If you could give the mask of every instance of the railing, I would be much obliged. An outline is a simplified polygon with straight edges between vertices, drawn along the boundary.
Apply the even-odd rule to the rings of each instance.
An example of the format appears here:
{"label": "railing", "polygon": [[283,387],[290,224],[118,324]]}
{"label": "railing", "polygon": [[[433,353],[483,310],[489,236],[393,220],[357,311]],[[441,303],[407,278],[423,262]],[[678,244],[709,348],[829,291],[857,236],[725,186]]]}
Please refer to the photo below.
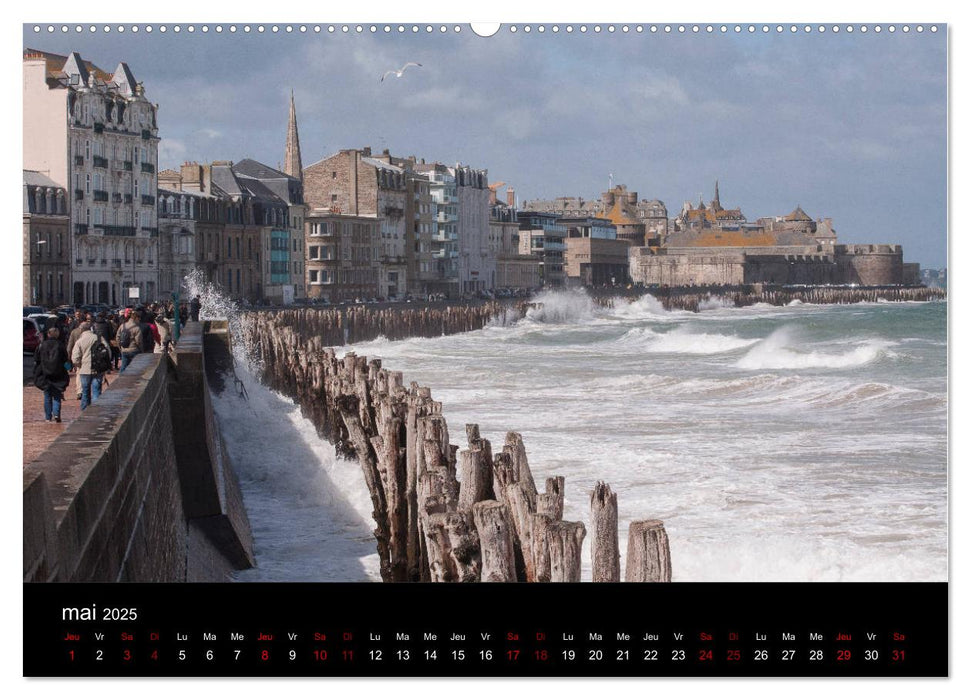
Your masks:
{"label": "railing", "polygon": [[97,121],[93,123],[93,127],[94,133],[98,134],[102,133],[104,129],[104,124],[101,122],[97,122]]}
{"label": "railing", "polygon": [[94,228],[101,229],[104,235],[109,236],[119,236],[130,237],[136,235],[135,227],[131,226],[105,225],[95,225]]}
{"label": "railing", "polygon": [[85,161],[85,160],[83,155],[75,155],[74,158],[74,164],[77,166],[83,166]]}
{"label": "railing", "polygon": [[141,162],[141,173],[155,173],[155,167],[152,163]]}
{"label": "railing", "polygon": [[113,269],[121,269],[122,261],[123,260],[117,258],[112,260],[112,265],[111,265]]}
{"label": "railing", "polygon": [[87,235],[89,231],[88,230],[89,228],[87,224],[75,224],[74,228],[75,230],[75,235]]}
{"label": "railing", "polygon": [[93,166],[97,168],[108,169],[108,159],[104,157],[95,155],[92,159]]}
{"label": "railing", "polygon": [[127,204],[131,204],[133,200],[133,196],[130,194],[124,194],[124,203]]}
{"label": "railing", "polygon": [[109,198],[109,192],[102,190],[93,190],[93,200],[97,202],[107,202]]}
{"label": "railing", "polygon": [[148,129],[142,129],[141,134],[141,138],[145,140],[149,140],[152,136],[151,131]]}
{"label": "railing", "polygon": [[142,205],[154,205],[156,201],[156,197],[149,195],[141,195],[141,201]]}
{"label": "railing", "polygon": [[122,201],[122,194],[120,193],[113,193],[112,196],[112,202],[115,203],[121,203]]}
{"label": "railing", "polygon": [[156,237],[158,236],[158,228],[152,227],[141,227],[141,231],[149,234],[149,236]]}
{"label": "railing", "polygon": [[84,199],[84,191],[81,189],[76,189],[75,192],[75,200],[79,201]]}
{"label": "railing", "polygon": [[133,162],[128,160],[124,161],[123,162],[123,169],[127,171],[132,171],[133,169]]}

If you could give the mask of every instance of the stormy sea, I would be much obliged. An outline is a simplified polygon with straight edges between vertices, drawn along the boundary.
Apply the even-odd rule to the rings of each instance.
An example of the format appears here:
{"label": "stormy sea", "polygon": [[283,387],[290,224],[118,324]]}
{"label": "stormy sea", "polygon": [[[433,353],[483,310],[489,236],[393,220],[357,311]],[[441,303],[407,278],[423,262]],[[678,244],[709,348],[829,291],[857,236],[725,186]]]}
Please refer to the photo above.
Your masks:
{"label": "stormy sea", "polygon": [[[453,336],[392,342],[382,339],[340,349],[383,359],[384,366],[433,389],[456,441],[464,436],[464,423],[474,422],[496,446],[510,429],[522,433],[537,484],[554,475],[566,476],[565,520],[589,520],[589,495],[597,480],[605,480],[618,495],[622,563],[631,519],[661,518],[669,534],[674,581],[942,581],[947,579],[947,302],[733,307],[714,298],[698,312],[665,311],[652,296],[602,309],[581,292],[554,292],[536,297],[542,305],[517,322]],[[248,390],[248,399],[228,391],[214,401],[230,454],[238,469],[255,537],[258,568],[238,574],[238,580],[319,581],[379,580],[367,491],[358,464],[338,458],[291,401],[259,385],[253,370],[241,361],[237,370]],[[585,544],[583,579],[590,580],[589,539]]]}

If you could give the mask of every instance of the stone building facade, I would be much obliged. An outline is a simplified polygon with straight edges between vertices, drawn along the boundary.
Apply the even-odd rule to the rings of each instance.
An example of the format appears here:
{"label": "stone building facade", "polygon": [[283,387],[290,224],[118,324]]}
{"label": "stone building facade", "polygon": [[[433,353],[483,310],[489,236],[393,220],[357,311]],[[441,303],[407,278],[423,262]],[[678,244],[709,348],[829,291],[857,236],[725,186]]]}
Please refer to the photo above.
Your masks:
{"label": "stone building facade", "polygon": [[367,146],[363,149],[346,149],[304,168],[304,197],[308,206],[314,209],[329,208],[333,211],[353,216],[375,217],[380,223],[379,268],[378,297],[403,297],[407,291],[407,267],[405,249],[413,237],[413,228],[406,219],[406,201],[410,195],[405,169],[393,163],[388,151],[376,157]]}
{"label": "stone building facade", "polygon": [[429,241],[431,263],[428,276],[424,281],[423,292],[439,294],[454,295],[459,294],[458,251],[458,197],[454,171],[440,163],[428,163],[420,162],[415,165],[415,170],[429,180],[429,193],[434,225]]}
{"label": "stone building facade", "polygon": [[68,303],[71,287],[71,241],[68,208],[68,194],[65,188],[45,175],[34,171],[23,170],[23,304],[51,307]]}
{"label": "stone building facade", "polygon": [[[27,48],[23,54],[23,168],[46,173],[54,182],[63,183],[69,193],[67,211],[70,221],[72,257],[73,262],[70,302],[118,305],[135,300],[155,300],[158,296],[158,229],[156,208],[158,137],[156,107],[146,97],[142,84],[137,82],[128,66],[122,61],[111,74],[82,59],[77,52],[64,56]],[[137,290],[137,296],[129,296],[132,289]]]}
{"label": "stone building facade", "polygon": [[307,244],[307,283],[308,297],[316,299],[325,299],[332,303],[377,297],[379,289],[381,239],[381,220],[372,216],[361,216],[339,213],[328,208],[314,208],[307,212],[305,220],[305,237]]}
{"label": "stone building facade", "polygon": [[459,289],[462,294],[479,292],[495,288],[496,261],[489,244],[490,224],[490,194],[487,171],[463,166],[457,166],[452,169],[456,184],[456,194],[458,202],[458,253],[457,266]]}
{"label": "stone building facade", "polygon": [[535,212],[518,212],[520,231],[520,254],[525,255],[532,255],[540,259],[540,286],[553,288],[565,285],[564,254],[566,247],[564,241],[567,235],[567,230],[559,221],[559,216],[551,213]]}
{"label": "stone building facade", "polygon": [[565,284],[570,287],[583,286],[604,286],[625,285],[629,280],[629,266],[628,257],[630,246],[629,241],[596,237],[584,237],[577,236],[566,238],[564,260]]}
{"label": "stone building facade", "polygon": [[520,231],[518,218],[514,203],[514,197],[510,187],[509,203],[505,204],[497,202],[491,208],[489,245],[495,261],[496,270],[494,288],[499,289],[534,289],[541,286],[541,277],[540,273],[541,261],[537,255],[520,253]]}

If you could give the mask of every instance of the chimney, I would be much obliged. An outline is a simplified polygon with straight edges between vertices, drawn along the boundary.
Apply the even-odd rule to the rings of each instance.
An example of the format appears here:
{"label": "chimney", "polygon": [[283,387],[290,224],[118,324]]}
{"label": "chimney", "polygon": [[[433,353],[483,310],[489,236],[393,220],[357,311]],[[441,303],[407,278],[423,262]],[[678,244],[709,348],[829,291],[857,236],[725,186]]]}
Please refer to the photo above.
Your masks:
{"label": "chimney", "polygon": [[362,153],[364,157],[369,157],[372,155],[371,148],[370,146],[366,146],[362,149]]}
{"label": "chimney", "polygon": [[182,186],[188,189],[201,192],[204,191],[202,187],[202,169],[197,162],[186,162],[181,166],[180,171]]}
{"label": "chimney", "polygon": [[508,187],[506,193],[506,202],[509,207],[515,207],[515,191],[513,187]]}
{"label": "chimney", "polygon": [[496,189],[493,188],[489,188],[489,205],[493,205],[497,204],[497,196]]}
{"label": "chimney", "polygon": [[629,205],[636,205],[638,200],[637,192],[630,192],[627,196],[627,200]]}

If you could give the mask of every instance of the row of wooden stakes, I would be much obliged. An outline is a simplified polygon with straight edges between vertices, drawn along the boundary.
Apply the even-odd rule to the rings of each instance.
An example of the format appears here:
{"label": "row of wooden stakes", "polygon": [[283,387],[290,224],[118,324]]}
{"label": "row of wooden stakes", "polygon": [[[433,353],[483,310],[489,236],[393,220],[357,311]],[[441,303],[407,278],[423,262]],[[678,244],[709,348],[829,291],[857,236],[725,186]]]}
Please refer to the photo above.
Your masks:
{"label": "row of wooden stakes", "polygon": [[[922,302],[946,298],[946,290],[924,287],[829,287],[779,288],[762,289],[756,284],[747,289],[705,290],[686,288],[653,290],[650,294],[660,301],[665,310],[673,309],[697,312],[714,298],[729,306],[743,307],[761,303],[784,307],[795,301],[810,304],[834,304],[873,303],[881,301],[898,302]],[[614,307],[617,296],[596,296],[595,301],[603,306]]]}
{"label": "row of wooden stakes", "polygon": [[[535,485],[520,433],[508,432],[501,450],[495,452],[474,423],[466,426],[467,449],[452,444],[441,403],[433,400],[429,389],[413,383],[405,388],[401,373],[384,370],[379,359],[368,360],[349,351],[342,359],[317,336],[306,336],[292,326],[282,326],[270,314],[250,313],[245,318],[246,344],[260,359],[264,383],[296,399],[302,410],[343,455],[358,459],[372,500],[376,539],[383,581],[492,582],[567,582],[580,580],[582,544],[588,530],[582,522],[563,521],[565,479],[561,475],[547,479],[543,493]],[[598,482],[591,495],[592,581],[621,581],[617,496],[604,482]],[[624,579],[628,581],[671,581],[669,541],[661,520],[639,520],[630,524]]]}

